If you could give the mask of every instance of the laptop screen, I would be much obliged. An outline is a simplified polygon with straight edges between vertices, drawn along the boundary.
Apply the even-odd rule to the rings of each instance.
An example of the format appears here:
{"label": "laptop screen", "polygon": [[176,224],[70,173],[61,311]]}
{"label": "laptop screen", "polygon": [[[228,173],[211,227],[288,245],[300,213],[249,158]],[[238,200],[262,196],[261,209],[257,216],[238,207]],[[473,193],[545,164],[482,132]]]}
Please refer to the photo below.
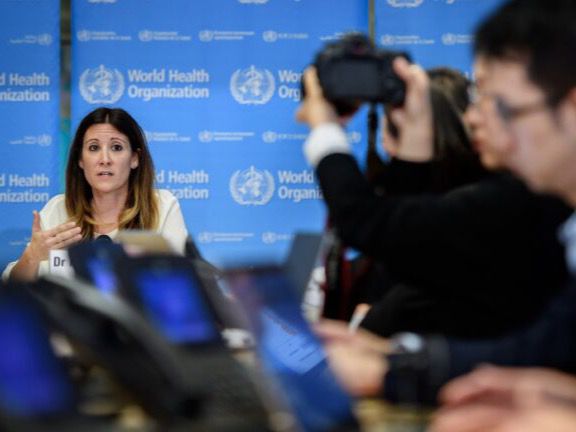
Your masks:
{"label": "laptop screen", "polygon": [[87,259],[85,265],[91,277],[92,284],[101,292],[106,295],[111,295],[115,293],[118,285],[118,282],[111,263],[104,259],[95,256]]}
{"label": "laptop screen", "polygon": [[0,356],[0,406],[7,412],[16,416],[48,416],[66,413],[73,408],[74,394],[72,385],[63,366],[55,356],[49,342],[48,332],[39,311],[21,298],[4,294],[0,299],[0,337],[3,352]]}
{"label": "laptop screen", "polygon": [[118,288],[119,283],[115,267],[125,259],[125,254],[121,245],[113,243],[111,241],[97,240],[92,242],[80,243],[73,246],[68,250],[70,259],[76,275],[83,279],[88,281],[97,289],[101,292],[107,295],[115,294]]}
{"label": "laptop screen", "polygon": [[140,302],[149,317],[156,326],[165,336],[169,340],[174,343],[204,343],[219,340],[219,332],[214,323],[207,305],[199,290],[198,283],[189,272],[178,269],[144,269],[138,269],[134,279]]}
{"label": "laptop screen", "polygon": [[291,247],[284,263],[283,266],[289,279],[297,294],[298,298],[303,298],[315,267],[323,266],[325,258],[325,250],[329,243],[329,239],[324,238],[323,234],[309,233],[296,233],[292,241]]}
{"label": "laptop screen", "polygon": [[231,272],[227,278],[232,291],[245,310],[248,318],[251,322],[258,346],[258,351],[266,370],[278,381],[291,405],[304,430],[316,431],[345,430],[344,425],[356,425],[351,408],[351,399],[338,385],[335,377],[330,370],[321,344],[302,315],[299,303],[288,279],[280,267]]}

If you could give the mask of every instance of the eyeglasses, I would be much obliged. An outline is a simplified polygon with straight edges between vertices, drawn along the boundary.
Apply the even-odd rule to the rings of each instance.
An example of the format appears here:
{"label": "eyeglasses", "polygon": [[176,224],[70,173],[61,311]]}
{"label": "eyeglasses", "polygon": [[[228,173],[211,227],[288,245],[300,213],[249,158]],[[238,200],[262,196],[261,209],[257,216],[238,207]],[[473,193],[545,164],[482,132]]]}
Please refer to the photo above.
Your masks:
{"label": "eyeglasses", "polygon": [[[531,113],[547,109],[550,105],[546,100],[542,100],[520,106],[511,106],[499,96],[492,96],[498,113],[503,122],[507,123]],[[477,104],[483,96],[490,96],[481,94],[475,85],[471,84],[468,88],[468,95],[470,104]]]}
{"label": "eyeglasses", "polygon": [[502,99],[498,97],[494,97],[495,102],[497,111],[499,115],[505,123],[509,123],[513,120],[517,119],[531,113],[547,109],[550,105],[544,100],[513,107],[509,105]]}

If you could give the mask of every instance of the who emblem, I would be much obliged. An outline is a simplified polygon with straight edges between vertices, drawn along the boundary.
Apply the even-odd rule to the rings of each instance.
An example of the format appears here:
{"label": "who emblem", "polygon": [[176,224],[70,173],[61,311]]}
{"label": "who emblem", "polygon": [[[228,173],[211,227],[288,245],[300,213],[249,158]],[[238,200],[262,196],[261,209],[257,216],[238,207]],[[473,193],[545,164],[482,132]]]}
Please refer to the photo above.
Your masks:
{"label": "who emblem", "polygon": [[37,38],[38,44],[40,45],[47,46],[52,44],[53,40],[52,35],[47,33],[43,33],[45,34],[39,34]]}
{"label": "who emblem", "polygon": [[212,142],[214,138],[214,136],[213,132],[207,130],[203,130],[198,133],[198,137],[199,141],[205,143]]}
{"label": "who emblem", "polygon": [[152,41],[154,36],[152,31],[148,30],[141,30],[138,34],[139,40],[143,42],[148,42]]}
{"label": "who emblem", "polygon": [[264,205],[268,203],[273,196],[275,187],[274,180],[271,174],[266,170],[258,170],[253,165],[249,169],[241,171],[239,170],[232,175],[229,185],[231,195],[236,202],[241,205]]}
{"label": "who emblem", "polygon": [[87,69],[80,75],[79,86],[81,96],[89,103],[94,104],[109,104],[117,102],[122,96],[125,87],[124,78],[118,69],[108,69],[103,64],[98,67],[93,69]]}
{"label": "who emblem", "polygon": [[209,30],[202,30],[204,31],[200,31],[198,35],[200,41],[205,42],[209,42],[213,40],[214,38],[214,32]]}
{"label": "who emblem", "polygon": [[263,243],[266,244],[273,244],[277,242],[278,240],[278,236],[277,234],[273,232],[267,231],[268,232],[263,232],[261,238]]}
{"label": "who emblem", "polygon": [[272,131],[266,131],[262,133],[262,138],[263,142],[268,143],[273,143],[277,141],[278,139],[278,135],[276,132]]}
{"label": "who emblem", "polygon": [[452,33],[446,33],[442,35],[442,41],[444,45],[453,45],[457,43],[458,39],[456,35]]}
{"label": "who emblem", "polygon": [[264,41],[269,43],[276,42],[278,39],[278,33],[275,31],[265,31],[262,36]]}
{"label": "who emblem", "polygon": [[214,236],[213,233],[205,231],[203,231],[198,234],[197,238],[200,243],[210,243],[214,240]]}
{"label": "who emblem", "polygon": [[271,72],[265,69],[258,69],[253,65],[248,68],[236,70],[232,76],[230,82],[230,90],[232,95],[237,102],[241,104],[265,104],[271,100],[275,90],[275,81]]}

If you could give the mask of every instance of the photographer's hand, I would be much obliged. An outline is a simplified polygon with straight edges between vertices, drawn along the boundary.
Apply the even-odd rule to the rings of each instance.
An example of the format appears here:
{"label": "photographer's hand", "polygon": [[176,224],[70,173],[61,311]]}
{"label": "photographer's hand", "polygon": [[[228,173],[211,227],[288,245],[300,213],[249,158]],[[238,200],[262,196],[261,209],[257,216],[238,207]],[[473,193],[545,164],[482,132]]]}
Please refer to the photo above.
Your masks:
{"label": "photographer's hand", "polygon": [[346,136],[341,126],[341,122],[337,115],[335,110],[331,104],[325,99],[319,81],[315,67],[309,67],[305,70],[303,78],[306,95],[299,108],[296,115],[297,120],[308,124],[312,130],[304,145],[304,153],[310,165],[316,167],[323,158],[334,153],[342,153],[347,154],[351,152]]}
{"label": "photographer's hand", "polygon": [[306,95],[299,108],[296,114],[296,119],[300,122],[307,123],[312,128],[327,123],[338,123],[338,117],[332,105],[324,98],[315,67],[311,66],[305,70],[303,77]]}
{"label": "photographer's hand", "polygon": [[394,62],[393,66],[396,73],[406,83],[406,93],[404,105],[390,110],[390,115],[399,132],[399,136],[394,157],[408,161],[419,162],[430,161],[433,157],[433,116],[429,93],[429,81],[426,73],[419,65],[411,64],[403,58],[399,57]]}

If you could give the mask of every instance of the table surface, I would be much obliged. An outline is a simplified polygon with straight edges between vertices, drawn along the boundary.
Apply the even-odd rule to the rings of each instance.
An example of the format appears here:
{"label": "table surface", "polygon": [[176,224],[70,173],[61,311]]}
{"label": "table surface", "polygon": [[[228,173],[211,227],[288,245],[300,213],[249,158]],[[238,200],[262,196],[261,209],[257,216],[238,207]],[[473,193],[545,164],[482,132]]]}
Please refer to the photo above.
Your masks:
{"label": "table surface", "polygon": [[357,402],[356,407],[356,412],[361,424],[363,432],[424,432],[428,424],[431,414],[431,409],[419,409],[411,407],[402,407],[391,405],[382,400],[372,399],[365,399]]}

